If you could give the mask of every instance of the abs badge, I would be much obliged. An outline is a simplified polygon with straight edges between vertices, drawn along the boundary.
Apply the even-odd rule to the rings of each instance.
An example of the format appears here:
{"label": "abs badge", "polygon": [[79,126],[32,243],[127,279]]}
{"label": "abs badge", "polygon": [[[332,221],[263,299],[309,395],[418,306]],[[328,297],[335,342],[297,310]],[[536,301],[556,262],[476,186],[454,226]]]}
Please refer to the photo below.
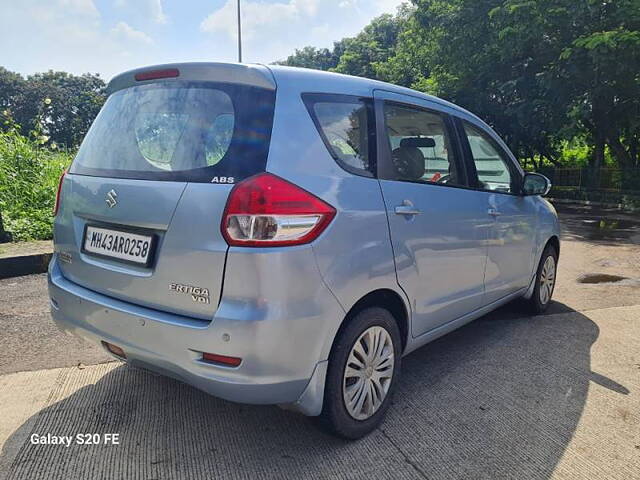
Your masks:
{"label": "abs badge", "polygon": [[235,183],[235,179],[234,177],[220,176],[216,176],[212,178],[211,183],[222,183],[231,184]]}
{"label": "abs badge", "polygon": [[175,283],[169,283],[169,290],[184,294],[191,295],[192,300],[197,303],[209,304],[209,290],[206,288],[197,287],[188,285],[184,285]]}

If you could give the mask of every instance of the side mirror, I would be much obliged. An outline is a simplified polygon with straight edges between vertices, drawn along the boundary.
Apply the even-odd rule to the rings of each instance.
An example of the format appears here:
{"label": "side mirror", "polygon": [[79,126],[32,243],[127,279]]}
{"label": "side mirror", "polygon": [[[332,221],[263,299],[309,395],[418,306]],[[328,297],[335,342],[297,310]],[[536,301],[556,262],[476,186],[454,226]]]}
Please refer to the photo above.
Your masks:
{"label": "side mirror", "polygon": [[522,193],[526,196],[539,195],[547,195],[550,190],[552,185],[549,179],[543,175],[535,173],[526,173],[524,177]]}

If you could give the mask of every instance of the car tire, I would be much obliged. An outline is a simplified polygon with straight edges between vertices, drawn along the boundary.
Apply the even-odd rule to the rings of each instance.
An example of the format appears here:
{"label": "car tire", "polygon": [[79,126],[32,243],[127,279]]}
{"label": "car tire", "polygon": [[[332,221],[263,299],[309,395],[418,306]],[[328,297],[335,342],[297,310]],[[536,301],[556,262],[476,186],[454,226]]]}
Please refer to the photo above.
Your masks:
{"label": "car tire", "polygon": [[536,274],[534,290],[532,296],[527,302],[530,311],[534,314],[540,314],[545,312],[549,306],[555,286],[557,273],[558,254],[554,246],[548,244],[544,250],[539,263]]}
{"label": "car tire", "polygon": [[329,433],[351,440],[361,438],[375,429],[382,421],[388,408],[399,377],[402,350],[400,332],[394,316],[385,309],[377,307],[369,307],[357,313],[338,334],[331,351],[326,379],[322,414],[316,419],[320,427]]}

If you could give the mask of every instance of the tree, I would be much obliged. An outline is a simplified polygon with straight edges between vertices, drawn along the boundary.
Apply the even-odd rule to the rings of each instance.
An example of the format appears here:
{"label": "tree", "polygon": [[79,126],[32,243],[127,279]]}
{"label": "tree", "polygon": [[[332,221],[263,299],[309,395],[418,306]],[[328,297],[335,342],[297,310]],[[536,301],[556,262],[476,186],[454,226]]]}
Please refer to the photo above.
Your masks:
{"label": "tree", "polygon": [[379,78],[377,69],[394,54],[395,48],[398,42],[398,37],[407,23],[412,11],[411,7],[404,5],[398,9],[397,15],[384,14],[375,18],[356,36],[335,42],[332,49],[320,48],[309,46],[297,50],[284,61],[275,62],[276,64],[332,71],[358,76],[373,78]]}
{"label": "tree", "polygon": [[324,48],[319,49],[311,46],[307,46],[303,48],[295,50],[294,54],[290,55],[286,60],[275,62],[275,64],[314,69],[321,70],[328,70],[338,65],[339,57],[334,54],[334,51]]}
{"label": "tree", "polygon": [[343,40],[344,50],[340,56],[338,64],[333,70],[337,72],[376,79],[378,75],[377,67],[394,55],[398,37],[406,23],[407,16],[411,13],[406,7],[399,10],[398,15],[384,14],[372,20],[357,36]]}
{"label": "tree", "polygon": [[591,145],[593,167],[604,166],[606,150],[620,167],[640,165],[640,0],[412,0],[413,6],[402,6],[396,15],[383,15],[375,19],[357,35],[335,43],[333,50],[306,47],[287,59],[288,63],[389,81],[437,95],[469,109],[491,124],[506,140],[518,156],[539,164],[542,158],[554,164],[563,163],[562,151],[570,141],[579,138]]}
{"label": "tree", "polygon": [[0,67],[0,111],[3,117],[8,116],[19,125],[24,134],[34,130],[42,131],[52,142],[69,147],[76,147],[81,141],[105,100],[105,83],[98,75],[88,74],[77,76],[64,72],[55,72],[37,73],[26,78]]}
{"label": "tree", "polygon": [[384,62],[378,62],[374,67],[378,78],[385,81],[423,91],[427,91],[426,82],[430,75],[429,61],[430,57],[430,51],[433,47],[430,36],[423,33],[422,27],[417,20],[413,10],[405,6],[400,15],[404,15],[401,30],[397,35],[396,44],[391,55]]}
{"label": "tree", "polygon": [[[21,126],[23,131],[33,130],[41,117],[44,124],[43,129],[53,142],[70,147],[77,146],[90,126],[105,100],[105,83],[98,75],[86,74],[79,76],[75,76],[65,72],[58,72],[51,71],[44,73],[38,73],[28,77],[24,87],[15,99],[14,117]],[[48,104],[45,108],[42,102],[48,98]]]}
{"label": "tree", "polygon": [[417,7],[415,17],[420,28],[414,29],[422,38],[424,62],[429,69],[429,74],[412,86],[445,98],[471,110],[493,125],[520,157],[525,158],[541,155],[553,162],[557,161],[557,147],[563,127],[567,121],[564,90],[545,70],[546,65],[558,58],[561,51],[546,39],[544,29],[534,16],[533,7],[537,2],[520,3],[498,0],[416,0]]}
{"label": "tree", "polygon": [[604,165],[604,152],[606,144],[621,167],[640,165],[638,146],[640,139],[640,3],[636,0],[619,0],[615,2],[605,2],[591,0],[583,2],[563,2],[572,19],[570,31],[571,35],[563,49],[557,67],[559,74],[563,76],[571,87],[573,117],[587,129],[594,144],[593,164],[598,167]]}
{"label": "tree", "polygon": [[640,3],[636,0],[599,1],[551,0],[417,0],[415,17],[421,28],[415,31],[430,48],[423,50],[430,73],[417,86],[467,107],[492,123],[522,157],[541,155],[557,164],[559,142],[586,133],[594,151],[593,166],[603,166],[606,144],[621,167],[638,163],[638,143],[640,87]]}
{"label": "tree", "polygon": [[25,79],[20,75],[10,71],[0,66],[0,110],[10,109],[13,105],[13,100],[15,97],[24,87]]}

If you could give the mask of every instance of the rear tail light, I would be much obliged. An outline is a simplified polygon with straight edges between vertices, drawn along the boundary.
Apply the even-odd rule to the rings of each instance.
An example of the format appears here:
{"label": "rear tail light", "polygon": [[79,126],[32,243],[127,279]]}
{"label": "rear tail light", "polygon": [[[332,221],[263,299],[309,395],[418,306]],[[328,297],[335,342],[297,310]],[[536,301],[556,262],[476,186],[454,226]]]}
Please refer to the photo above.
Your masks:
{"label": "rear tail light", "polygon": [[309,243],[319,236],[335,216],[336,212],[333,207],[310,193],[272,174],[264,173],[250,178],[236,185],[230,194],[222,221],[222,233],[229,245],[258,247],[287,246]]}
{"label": "rear tail light", "polygon": [[66,169],[62,174],[60,178],[57,190],[55,202],[54,213],[53,211],[54,216],[56,216],[58,212],[60,204],[61,198],[61,191],[64,179],[67,172]]}

